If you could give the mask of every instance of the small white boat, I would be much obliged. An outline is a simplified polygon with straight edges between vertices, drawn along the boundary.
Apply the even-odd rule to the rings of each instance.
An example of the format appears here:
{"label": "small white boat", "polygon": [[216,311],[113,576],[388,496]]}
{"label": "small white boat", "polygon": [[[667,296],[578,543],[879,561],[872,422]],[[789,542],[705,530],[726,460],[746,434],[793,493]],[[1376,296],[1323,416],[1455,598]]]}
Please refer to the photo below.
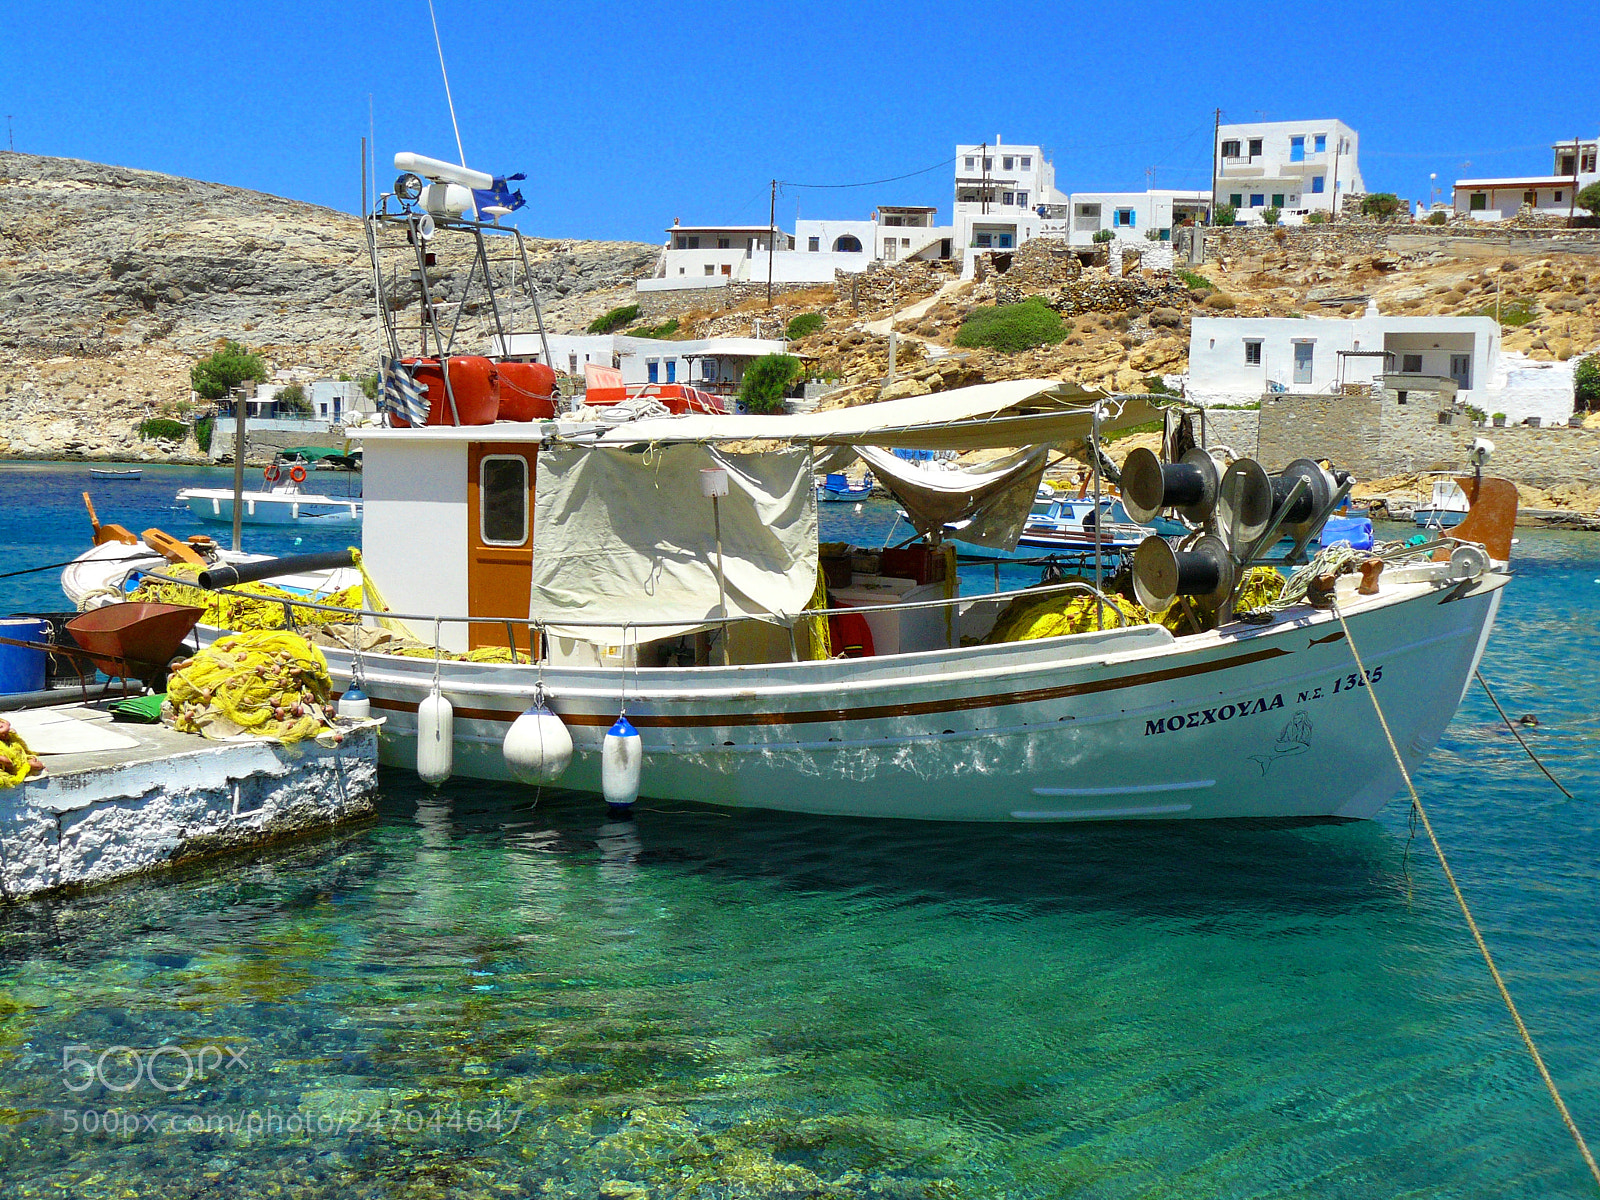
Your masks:
{"label": "small white boat", "polygon": [[142,477],[142,469],[135,468],[127,469],[91,468],[90,475],[92,479],[114,481],[139,481]]}
{"label": "small white boat", "polygon": [[1434,481],[1429,502],[1416,508],[1413,515],[1415,524],[1419,527],[1427,529],[1452,529],[1465,518],[1470,508],[1470,503],[1465,493],[1453,478],[1439,478]]}
{"label": "small white boat", "polygon": [[827,473],[823,482],[817,485],[817,496],[819,500],[831,502],[843,502],[863,500],[870,497],[873,489],[873,478],[868,473],[859,484],[852,484],[844,473]]}
{"label": "small white boat", "polygon": [[1103,495],[1097,507],[1094,497],[1070,497],[1053,494],[1046,498],[1037,498],[1018,543],[1019,548],[1093,552],[1096,545],[1096,523],[1099,528],[1099,544],[1103,551],[1132,550],[1149,534],[1150,530],[1132,522],[1118,500]]}
{"label": "small white boat", "polygon": [[[244,493],[241,523],[255,525],[297,525],[331,529],[355,529],[361,527],[363,503],[359,496],[340,497],[302,491],[301,485],[306,477],[305,467],[296,465],[283,472],[275,466],[267,468],[264,490]],[[185,488],[176,496],[201,521],[231,525],[233,518],[234,499],[232,488]]]}

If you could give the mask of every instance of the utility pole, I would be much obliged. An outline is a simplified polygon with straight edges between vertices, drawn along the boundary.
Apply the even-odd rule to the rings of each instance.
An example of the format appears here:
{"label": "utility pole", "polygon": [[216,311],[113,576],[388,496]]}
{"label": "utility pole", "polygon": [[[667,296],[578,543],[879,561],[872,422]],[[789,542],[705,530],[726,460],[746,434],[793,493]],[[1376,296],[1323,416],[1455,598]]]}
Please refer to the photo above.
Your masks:
{"label": "utility pole", "polygon": [[775,244],[775,203],[777,182],[774,178],[771,182],[771,195],[769,207],[769,257],[767,287],[767,307],[771,308],[773,299],[773,256]]}
{"label": "utility pole", "polygon": [[8,145],[10,152],[14,152],[14,137],[12,131],[12,114],[7,114]]}
{"label": "utility pole", "polygon": [[1214,112],[1213,182],[1211,192],[1211,201],[1207,224],[1213,226],[1216,222],[1217,194],[1217,184],[1220,171],[1220,106]]}

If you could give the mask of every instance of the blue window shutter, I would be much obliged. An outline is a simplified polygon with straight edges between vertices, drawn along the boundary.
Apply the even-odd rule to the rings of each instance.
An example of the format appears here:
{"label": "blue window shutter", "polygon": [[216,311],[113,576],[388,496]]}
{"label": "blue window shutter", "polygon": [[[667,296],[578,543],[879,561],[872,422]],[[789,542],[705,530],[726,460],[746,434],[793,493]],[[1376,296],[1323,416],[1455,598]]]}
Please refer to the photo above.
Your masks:
{"label": "blue window shutter", "polygon": [[676,359],[669,359],[666,363],[666,381],[669,383],[675,383],[676,367]]}

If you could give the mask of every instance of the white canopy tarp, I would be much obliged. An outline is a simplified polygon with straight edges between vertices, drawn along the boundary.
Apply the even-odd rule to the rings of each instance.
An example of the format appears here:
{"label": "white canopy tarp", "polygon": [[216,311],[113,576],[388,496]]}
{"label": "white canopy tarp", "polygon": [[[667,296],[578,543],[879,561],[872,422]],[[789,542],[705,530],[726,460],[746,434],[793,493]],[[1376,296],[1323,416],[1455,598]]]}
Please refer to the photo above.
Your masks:
{"label": "white canopy tarp", "polygon": [[821,445],[869,445],[915,449],[949,449],[1008,448],[1086,439],[1096,407],[1100,407],[1102,432],[1158,419],[1161,411],[1139,397],[1118,399],[1059,380],[1012,380],[817,412],[784,416],[694,415],[641,420],[593,434],[604,445],[778,439]]}
{"label": "white canopy tarp", "polygon": [[929,469],[876,447],[860,446],[855,451],[905,507],[907,517],[919,533],[944,535],[950,525],[960,525],[960,539],[968,544],[1013,551],[1025,525],[1047,462],[1048,446],[1035,446],[972,469]]}
{"label": "white canopy tarp", "polygon": [[[805,446],[760,454],[727,454],[705,445],[680,444],[640,451],[583,446],[552,446],[541,451],[536,472],[534,522],[536,532],[529,616],[554,634],[606,645],[624,645],[680,635],[717,624],[720,616],[713,504],[701,492],[701,469],[721,467],[727,470],[728,494],[718,501],[728,616],[782,621],[804,611],[817,585],[818,532],[812,454]],[[639,626],[640,621],[672,621],[669,626]]]}

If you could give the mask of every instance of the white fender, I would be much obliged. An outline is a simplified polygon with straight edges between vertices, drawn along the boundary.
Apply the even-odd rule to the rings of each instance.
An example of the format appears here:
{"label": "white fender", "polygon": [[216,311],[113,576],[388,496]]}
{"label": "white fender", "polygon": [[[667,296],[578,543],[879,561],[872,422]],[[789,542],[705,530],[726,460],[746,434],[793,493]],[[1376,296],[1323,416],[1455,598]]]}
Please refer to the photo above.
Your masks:
{"label": "white fender", "polygon": [[508,768],[517,779],[530,784],[544,784],[553,782],[561,776],[570,764],[574,748],[570,733],[558,716],[541,703],[536,702],[520,715],[512,724],[503,741],[503,756]]}
{"label": "white fender", "polygon": [[450,777],[453,765],[453,707],[435,685],[427,696],[419,703],[417,717],[417,773],[423,781],[430,784],[441,784]]}
{"label": "white fender", "polygon": [[342,693],[337,703],[336,713],[339,718],[350,720],[364,720],[370,718],[371,712],[370,699],[353,683],[350,688]]}
{"label": "white fender", "polygon": [[639,794],[642,763],[642,744],[639,734],[623,714],[605,735],[602,750],[601,773],[602,793],[608,805],[625,808],[632,805]]}

